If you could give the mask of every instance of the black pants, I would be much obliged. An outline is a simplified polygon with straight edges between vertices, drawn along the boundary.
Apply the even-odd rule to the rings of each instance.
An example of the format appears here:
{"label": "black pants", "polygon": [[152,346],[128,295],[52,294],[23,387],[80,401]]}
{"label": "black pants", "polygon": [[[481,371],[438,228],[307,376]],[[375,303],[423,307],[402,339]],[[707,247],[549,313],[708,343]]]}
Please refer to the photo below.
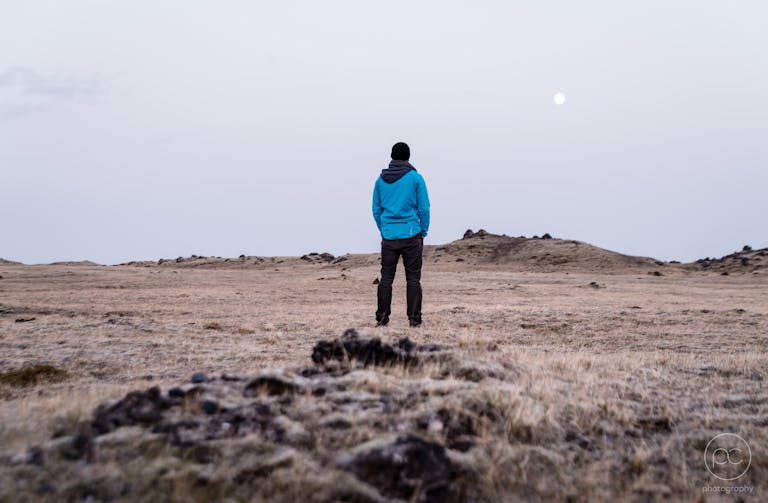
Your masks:
{"label": "black pants", "polygon": [[407,313],[409,320],[421,323],[422,291],[420,283],[422,265],[423,237],[419,234],[411,238],[392,240],[383,239],[381,245],[381,276],[378,288],[378,308],[376,314],[377,322],[389,316],[391,312],[392,286],[400,256],[402,255],[405,271],[407,286],[406,292],[407,298]]}

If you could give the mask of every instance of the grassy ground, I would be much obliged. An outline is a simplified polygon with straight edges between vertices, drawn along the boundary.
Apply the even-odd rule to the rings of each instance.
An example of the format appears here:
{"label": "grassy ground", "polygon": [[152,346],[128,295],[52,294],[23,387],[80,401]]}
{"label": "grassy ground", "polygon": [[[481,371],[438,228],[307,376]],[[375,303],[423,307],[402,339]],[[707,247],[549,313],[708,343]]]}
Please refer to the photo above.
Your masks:
{"label": "grassy ground", "polygon": [[[393,317],[389,328],[373,328],[376,266],[313,265],[289,258],[283,262],[222,269],[159,267],[39,266],[0,265],[0,440],[4,477],[19,476],[11,457],[33,445],[46,444],[56,432],[69,432],[100,403],[156,384],[164,390],[188,380],[192,373],[252,375],[267,367],[306,368],[313,345],[353,327],[389,341],[408,336],[418,342],[452,346],[454,357],[506,368],[504,377],[474,380],[449,379],[456,393],[430,395],[408,410],[393,412],[403,418],[435,411],[444,400],[454,410],[475,413],[477,445],[468,451],[472,465],[483,470],[483,477],[472,479],[485,500],[674,500],[724,497],[704,492],[707,486],[753,485],[752,499],[763,500],[768,490],[768,383],[768,281],[765,276],[744,274],[719,275],[665,270],[664,276],[569,271],[560,273],[512,272],[498,268],[435,264],[424,273],[424,327],[410,330],[404,315],[403,276],[396,279]],[[724,482],[710,475],[704,464],[704,448],[714,434],[738,432],[753,448],[750,470],[737,481]],[[446,379],[440,368],[429,367],[418,370],[379,369],[377,394],[394,394],[399,388],[414,390]],[[319,442],[315,455],[287,470],[308,488],[328,483],[328,447]],[[361,419],[361,433],[337,444],[340,452],[383,433]],[[495,408],[495,417],[478,413],[472,406],[481,395]],[[424,436],[446,444],[443,434],[426,431]],[[47,370],[29,378],[32,366]],[[216,495],[243,499],[224,490]],[[286,413],[310,421],[296,410]],[[231,459],[220,464],[234,470]],[[85,477],[83,469],[69,475]]]}

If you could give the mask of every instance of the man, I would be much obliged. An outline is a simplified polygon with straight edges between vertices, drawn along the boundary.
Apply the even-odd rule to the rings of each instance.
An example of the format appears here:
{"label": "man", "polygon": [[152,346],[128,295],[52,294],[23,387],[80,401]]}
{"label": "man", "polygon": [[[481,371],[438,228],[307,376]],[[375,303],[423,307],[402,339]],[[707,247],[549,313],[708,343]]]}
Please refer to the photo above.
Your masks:
{"label": "man", "polygon": [[410,327],[419,327],[422,322],[422,292],[420,282],[422,263],[423,238],[427,235],[430,221],[430,205],[426,186],[423,178],[409,162],[410,150],[407,144],[399,142],[392,147],[391,156],[392,160],[376,181],[373,194],[373,215],[382,237],[381,248],[381,276],[378,288],[378,307],[376,313],[377,326],[387,325],[391,311],[392,285],[400,256],[403,257],[406,279],[407,311]]}

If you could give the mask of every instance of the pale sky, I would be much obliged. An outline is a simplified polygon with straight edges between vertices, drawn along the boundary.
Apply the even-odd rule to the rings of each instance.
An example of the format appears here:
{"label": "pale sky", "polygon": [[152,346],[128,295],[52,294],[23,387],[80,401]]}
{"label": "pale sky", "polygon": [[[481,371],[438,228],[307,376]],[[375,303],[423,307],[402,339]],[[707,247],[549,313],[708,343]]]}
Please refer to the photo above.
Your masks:
{"label": "pale sky", "polygon": [[[432,202],[432,226],[426,243],[439,244],[459,238],[467,228],[517,235],[549,234],[583,241],[625,253],[686,261],[729,253],[745,245],[768,246],[768,56],[768,3],[764,1],[465,1],[372,2],[304,1],[0,1],[0,213],[0,257],[31,263],[87,259],[106,264],[183,255],[298,255],[309,252],[378,252],[380,239],[371,214],[371,189],[396,140],[411,145],[411,162],[426,179]],[[552,102],[556,91],[568,97],[561,107]]]}

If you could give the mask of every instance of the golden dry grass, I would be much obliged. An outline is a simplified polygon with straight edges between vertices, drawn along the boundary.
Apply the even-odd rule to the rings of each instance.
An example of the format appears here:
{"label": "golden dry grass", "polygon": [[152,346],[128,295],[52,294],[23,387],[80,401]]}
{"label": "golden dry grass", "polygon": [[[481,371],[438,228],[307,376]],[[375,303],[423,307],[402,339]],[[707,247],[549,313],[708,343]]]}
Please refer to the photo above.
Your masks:
{"label": "golden dry grass", "polygon": [[[738,274],[723,276],[674,270],[658,278],[639,271],[616,274],[571,271],[558,273],[514,272],[498,267],[476,267],[460,264],[431,264],[424,270],[424,327],[410,330],[405,319],[402,269],[396,281],[392,321],[387,328],[373,328],[377,268],[369,263],[324,265],[283,258],[282,262],[228,268],[53,266],[0,265],[0,373],[44,363],[66,371],[66,380],[25,386],[0,385],[0,442],[4,456],[50,439],[53,434],[87,417],[98,403],[150,385],[171,386],[187,380],[193,372],[251,375],[264,368],[306,366],[314,344],[354,327],[387,340],[408,336],[419,342],[453,346],[460,355],[517,369],[514,378],[504,382],[481,380],[479,390],[505,419],[505,442],[498,443],[498,430],[486,433],[496,440],[483,453],[490,499],[544,499],[570,497],[587,500],[608,500],[618,494],[644,500],[706,497],[701,486],[718,483],[695,458],[712,435],[727,431],[739,433],[751,443],[754,458],[749,472],[742,480],[766,497],[768,470],[766,420],[768,409],[768,281],[764,275]],[[574,454],[562,450],[564,437],[570,442],[605,442],[593,460],[579,459],[578,478],[567,470]],[[426,368],[406,377],[398,370],[382,371],[359,386],[395,387],[398,379],[427,379],[440,369]],[[345,448],[367,439],[364,431],[345,440]],[[445,407],[462,408],[459,392],[454,400],[445,397]],[[576,456],[593,456],[587,447]]]}

